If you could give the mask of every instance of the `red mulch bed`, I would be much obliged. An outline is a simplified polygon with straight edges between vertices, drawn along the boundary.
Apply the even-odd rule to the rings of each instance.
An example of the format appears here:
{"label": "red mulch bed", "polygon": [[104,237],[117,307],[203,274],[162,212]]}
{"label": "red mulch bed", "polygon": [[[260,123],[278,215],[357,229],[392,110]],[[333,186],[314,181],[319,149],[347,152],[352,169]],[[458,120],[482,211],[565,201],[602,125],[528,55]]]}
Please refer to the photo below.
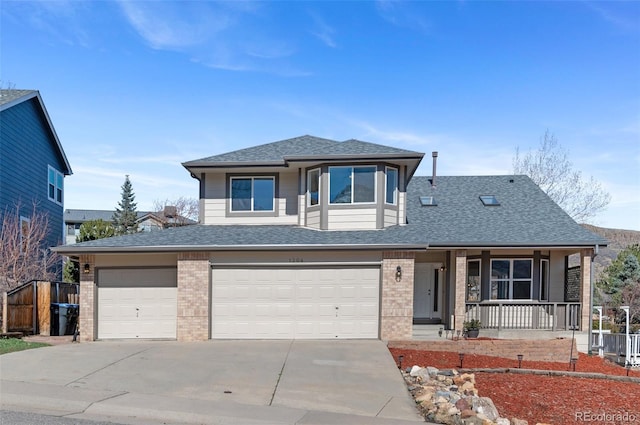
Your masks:
{"label": "red mulch bed", "polygon": [[[529,424],[544,423],[559,425],[566,424],[581,424],[585,423],[627,425],[640,422],[640,384],[599,379],[572,377],[559,377],[502,373],[476,373],[476,386],[481,396],[491,398],[502,416],[509,419],[516,418],[527,420]],[[458,353],[411,350],[396,348],[389,348],[396,362],[400,354],[404,355],[403,368],[415,365],[436,367],[442,369],[460,367]],[[579,353],[579,359],[576,366],[576,372],[602,373],[609,375],[627,375],[627,369],[599,357]],[[465,354],[463,368],[518,368],[517,359]],[[568,363],[526,361],[526,356],[522,363],[522,369],[555,370],[568,371],[573,369]],[[640,371],[631,369],[629,376],[640,378]]]}

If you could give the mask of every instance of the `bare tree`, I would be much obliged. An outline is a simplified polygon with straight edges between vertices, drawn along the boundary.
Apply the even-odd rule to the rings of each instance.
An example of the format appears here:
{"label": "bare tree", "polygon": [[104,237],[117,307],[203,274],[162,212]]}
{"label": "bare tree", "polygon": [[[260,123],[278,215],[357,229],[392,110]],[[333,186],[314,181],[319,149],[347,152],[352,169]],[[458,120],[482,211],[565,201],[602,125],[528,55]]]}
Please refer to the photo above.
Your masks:
{"label": "bare tree", "polygon": [[542,138],[539,148],[535,151],[530,151],[521,157],[518,147],[513,162],[513,174],[526,174],[554,201],[577,222],[587,222],[601,211],[609,204],[611,197],[593,177],[588,180],[584,180],[580,171],[574,171],[567,151],[559,144],[555,136],[547,130]]}
{"label": "bare tree", "polygon": [[4,291],[9,290],[31,279],[48,280],[53,280],[56,274],[55,267],[59,264],[60,256],[50,251],[45,243],[49,232],[49,222],[47,214],[39,211],[35,202],[28,217],[21,217],[19,204],[15,206],[14,210],[6,210],[2,217],[2,224],[0,230],[0,290]]}
{"label": "bare tree", "polygon": [[166,200],[154,200],[153,207],[156,216],[167,221],[167,226],[181,226],[197,222],[199,217],[199,202],[197,199],[182,197],[180,197],[174,200],[164,199]]}

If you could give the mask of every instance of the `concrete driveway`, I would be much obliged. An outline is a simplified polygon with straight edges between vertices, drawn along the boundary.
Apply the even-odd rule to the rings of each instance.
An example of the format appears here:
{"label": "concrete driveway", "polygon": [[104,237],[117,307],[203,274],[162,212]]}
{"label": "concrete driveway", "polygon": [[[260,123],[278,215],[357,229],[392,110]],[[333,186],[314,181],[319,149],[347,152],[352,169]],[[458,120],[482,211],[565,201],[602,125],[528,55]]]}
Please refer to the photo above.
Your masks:
{"label": "concrete driveway", "polygon": [[0,405],[2,409],[51,414],[84,419],[109,420],[122,423],[279,424],[311,424],[350,423],[383,424],[418,422],[422,421],[389,352],[383,342],[370,340],[335,341],[212,341],[193,343],[146,341],[99,342],[63,345],[0,355]]}

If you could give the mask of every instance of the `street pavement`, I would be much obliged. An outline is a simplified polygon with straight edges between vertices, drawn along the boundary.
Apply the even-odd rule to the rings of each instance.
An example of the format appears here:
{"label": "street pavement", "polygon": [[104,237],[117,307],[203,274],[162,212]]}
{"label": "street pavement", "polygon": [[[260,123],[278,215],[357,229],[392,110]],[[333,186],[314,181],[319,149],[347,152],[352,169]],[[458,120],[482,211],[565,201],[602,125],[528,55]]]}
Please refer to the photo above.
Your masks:
{"label": "street pavement", "polygon": [[188,343],[161,341],[104,341],[54,346],[0,355],[0,409],[73,419],[132,424],[395,424],[424,423],[389,352],[382,341],[371,340],[307,341],[211,341]]}

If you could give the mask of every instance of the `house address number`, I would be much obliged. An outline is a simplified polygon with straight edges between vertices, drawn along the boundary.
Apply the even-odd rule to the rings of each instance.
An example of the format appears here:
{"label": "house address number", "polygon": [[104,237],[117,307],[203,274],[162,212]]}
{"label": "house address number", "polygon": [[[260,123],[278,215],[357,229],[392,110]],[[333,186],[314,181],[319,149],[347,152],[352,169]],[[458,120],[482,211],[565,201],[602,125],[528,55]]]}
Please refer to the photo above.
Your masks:
{"label": "house address number", "polygon": [[299,263],[304,262],[304,259],[299,257],[291,257],[290,259],[289,257],[289,262],[292,263]]}

